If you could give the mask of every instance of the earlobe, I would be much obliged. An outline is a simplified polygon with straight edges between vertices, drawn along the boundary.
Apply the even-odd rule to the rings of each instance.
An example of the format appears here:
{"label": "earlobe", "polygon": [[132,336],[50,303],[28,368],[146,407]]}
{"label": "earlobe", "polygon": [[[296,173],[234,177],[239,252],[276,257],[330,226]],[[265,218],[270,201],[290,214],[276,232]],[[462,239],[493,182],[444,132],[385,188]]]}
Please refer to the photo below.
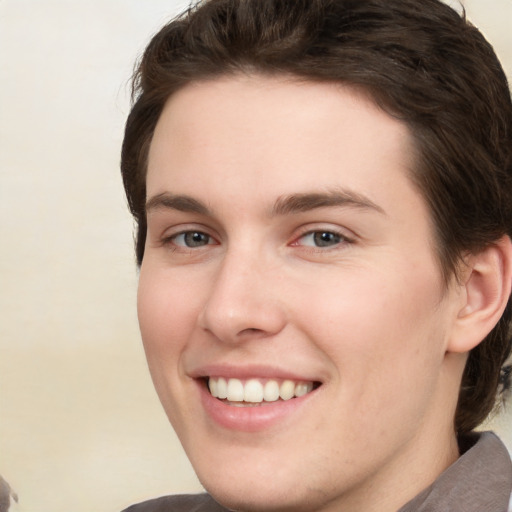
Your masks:
{"label": "earlobe", "polygon": [[448,352],[461,353],[468,352],[481,342],[494,327],[502,315],[511,294],[512,282],[512,242],[508,236],[504,236],[499,240],[478,253],[469,257],[467,261],[467,269],[464,273],[464,281],[462,285],[462,304],[458,311],[454,329],[447,348]]}

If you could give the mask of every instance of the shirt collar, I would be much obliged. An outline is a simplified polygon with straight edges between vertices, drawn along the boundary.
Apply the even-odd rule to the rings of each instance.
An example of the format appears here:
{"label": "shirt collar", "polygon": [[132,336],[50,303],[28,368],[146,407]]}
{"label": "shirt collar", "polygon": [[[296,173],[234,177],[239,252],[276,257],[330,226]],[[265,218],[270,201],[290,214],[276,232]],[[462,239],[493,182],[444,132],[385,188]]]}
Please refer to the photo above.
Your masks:
{"label": "shirt collar", "polygon": [[507,512],[510,497],[512,490],[512,463],[506,448],[496,435],[489,432],[478,434],[471,434],[463,438],[459,444],[463,453],[455,463],[442,473],[434,483],[401,508],[397,512]]}

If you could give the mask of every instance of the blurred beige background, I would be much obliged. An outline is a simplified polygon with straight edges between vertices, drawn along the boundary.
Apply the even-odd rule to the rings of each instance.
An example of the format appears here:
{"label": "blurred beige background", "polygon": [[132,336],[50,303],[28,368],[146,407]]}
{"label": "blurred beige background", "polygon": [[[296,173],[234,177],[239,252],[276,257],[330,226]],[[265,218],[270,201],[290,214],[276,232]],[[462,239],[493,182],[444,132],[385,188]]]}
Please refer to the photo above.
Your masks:
{"label": "blurred beige background", "polygon": [[[200,488],[158,403],[147,372],[138,332],[135,309],[136,274],[132,248],[132,223],[126,209],[118,167],[123,124],[129,109],[128,82],[134,61],[157,28],[189,3],[185,0],[0,0],[0,471],[21,496],[19,510],[26,512],[116,512],[133,502],[172,492],[194,491]],[[469,17],[488,35],[512,78],[512,0],[466,0]],[[512,411],[494,420],[494,426],[512,448]]]}

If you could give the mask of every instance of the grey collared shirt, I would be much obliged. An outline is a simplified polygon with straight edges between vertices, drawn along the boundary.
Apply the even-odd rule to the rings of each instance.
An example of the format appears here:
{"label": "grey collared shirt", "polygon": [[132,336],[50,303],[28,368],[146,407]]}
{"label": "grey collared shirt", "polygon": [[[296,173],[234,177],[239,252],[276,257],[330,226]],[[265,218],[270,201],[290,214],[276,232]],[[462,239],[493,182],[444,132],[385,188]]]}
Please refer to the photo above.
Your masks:
{"label": "grey collared shirt", "polygon": [[496,435],[490,432],[479,434],[471,434],[460,443],[463,453],[456,462],[443,472],[433,484],[401,508],[397,512],[508,512],[512,489],[512,462],[506,448]]}

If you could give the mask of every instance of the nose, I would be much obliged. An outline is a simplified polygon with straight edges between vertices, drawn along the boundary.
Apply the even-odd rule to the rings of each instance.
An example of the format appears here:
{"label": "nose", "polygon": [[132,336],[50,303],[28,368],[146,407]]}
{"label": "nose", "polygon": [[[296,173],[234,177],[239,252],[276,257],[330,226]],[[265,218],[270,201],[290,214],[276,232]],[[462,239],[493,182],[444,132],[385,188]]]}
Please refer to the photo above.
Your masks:
{"label": "nose", "polygon": [[283,298],[279,293],[279,286],[280,276],[279,267],[265,262],[263,258],[238,252],[225,256],[217,271],[212,283],[202,311],[198,319],[200,327],[210,332],[219,340],[226,343],[238,343],[246,339],[267,338],[277,334],[283,329],[286,323],[286,314],[283,305]]}

